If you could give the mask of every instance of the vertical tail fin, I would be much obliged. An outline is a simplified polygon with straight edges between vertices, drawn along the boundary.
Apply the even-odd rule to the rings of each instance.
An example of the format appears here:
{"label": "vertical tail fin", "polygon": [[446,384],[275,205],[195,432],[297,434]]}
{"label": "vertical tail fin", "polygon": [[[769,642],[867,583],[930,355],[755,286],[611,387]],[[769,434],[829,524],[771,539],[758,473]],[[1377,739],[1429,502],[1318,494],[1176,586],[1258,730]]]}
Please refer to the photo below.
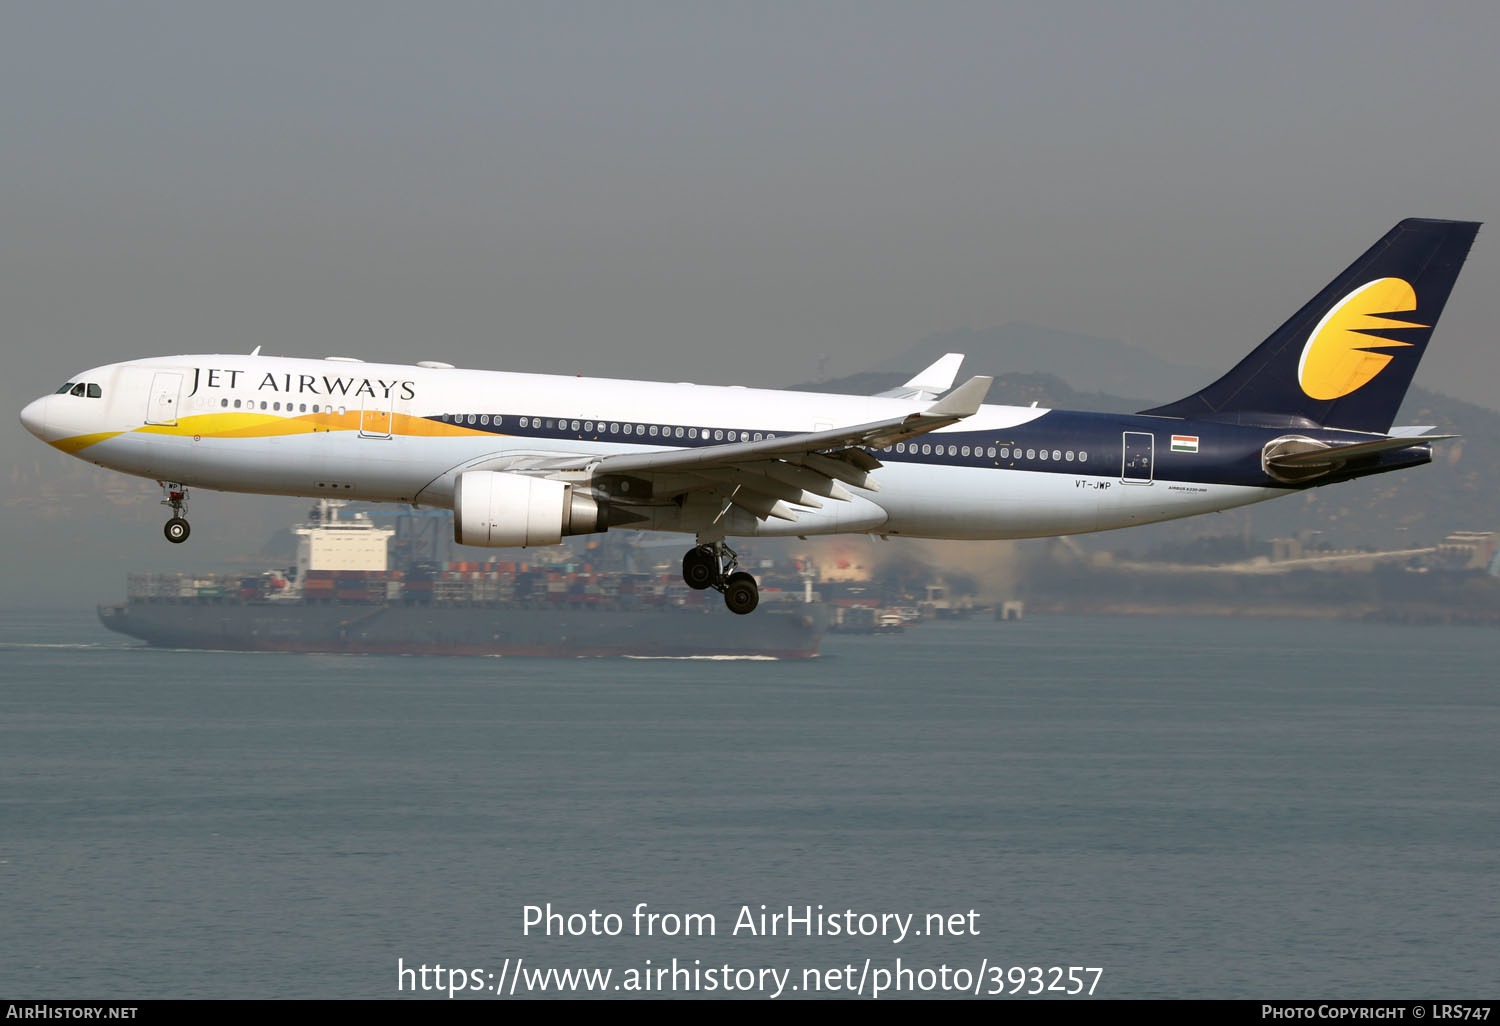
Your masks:
{"label": "vertical tail fin", "polygon": [[1220,380],[1199,392],[1171,404],[1143,411],[1147,415],[1218,420],[1272,426],[1326,426],[1382,434],[1390,427],[1479,227],[1477,222],[1404,219]]}

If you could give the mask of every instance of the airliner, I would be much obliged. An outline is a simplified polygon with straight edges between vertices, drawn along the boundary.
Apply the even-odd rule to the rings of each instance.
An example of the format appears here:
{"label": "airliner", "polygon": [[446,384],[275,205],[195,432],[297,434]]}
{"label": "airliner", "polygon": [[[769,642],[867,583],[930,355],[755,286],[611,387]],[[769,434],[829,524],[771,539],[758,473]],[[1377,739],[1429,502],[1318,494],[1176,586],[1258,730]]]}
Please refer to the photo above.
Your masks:
{"label": "airliner", "polygon": [[104,467],[158,481],[172,514],[163,531],[174,544],[186,541],[188,489],[356,499],[452,509],[457,543],[493,547],[548,546],[564,537],[623,527],[693,534],[681,571],[691,588],[719,590],[731,611],[749,614],[760,600],[756,579],[740,568],[728,538],[849,533],[942,539],[1012,539],[1102,531],[1221,511],[1314,487],[1430,463],[1432,427],[1393,427],[1394,418],[1479,227],[1476,222],[1410,219],[1399,223],[1224,376],[1190,397],[1130,415],[983,404],[992,379],[977,375],[952,388],[962,356],[949,354],[896,389],[865,396],[472,370],[432,361],[401,365],[263,355],[190,355],[134,360],[86,370],[21,411],[24,427],[59,450]]}

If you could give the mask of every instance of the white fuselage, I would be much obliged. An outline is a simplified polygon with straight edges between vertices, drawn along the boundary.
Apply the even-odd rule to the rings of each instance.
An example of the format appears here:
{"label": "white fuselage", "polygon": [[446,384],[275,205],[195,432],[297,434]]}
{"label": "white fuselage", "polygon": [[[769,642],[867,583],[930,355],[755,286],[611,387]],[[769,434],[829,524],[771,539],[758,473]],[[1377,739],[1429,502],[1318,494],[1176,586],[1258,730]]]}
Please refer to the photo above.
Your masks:
{"label": "white fuselage", "polygon": [[[645,452],[823,430],[901,416],[927,405],[916,400],[262,356],[205,355],[159,358],[110,365],[80,374],[73,381],[98,386],[99,397],[61,393],[38,399],[22,415],[29,429],[62,450],[112,469],[143,477],[224,491],[346,498],[452,507],[457,476],[467,470],[525,468],[628,452]],[[1092,434],[1072,430],[1051,449],[1042,431],[1041,461],[1029,456],[1048,409],[986,405],[961,422],[919,439],[942,454],[954,441],[952,457],[879,450],[878,491],[799,510],[798,520],[760,519],[736,508],[729,514],[728,535],[800,535],[851,532],[952,539],[1019,538],[1097,531],[1221,510],[1285,494],[1283,487],[1128,477],[1122,468],[1119,426],[1103,426]],[[646,504],[644,528],[695,532],[702,524],[690,501]]]}

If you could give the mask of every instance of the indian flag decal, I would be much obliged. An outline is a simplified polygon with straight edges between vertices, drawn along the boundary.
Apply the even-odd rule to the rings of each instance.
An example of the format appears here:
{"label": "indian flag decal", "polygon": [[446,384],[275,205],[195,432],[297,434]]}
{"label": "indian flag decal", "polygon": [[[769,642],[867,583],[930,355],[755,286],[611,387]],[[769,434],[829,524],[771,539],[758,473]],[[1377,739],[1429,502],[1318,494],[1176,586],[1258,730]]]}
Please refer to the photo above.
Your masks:
{"label": "indian flag decal", "polygon": [[1171,450],[1174,452],[1181,452],[1194,453],[1198,452],[1199,440],[1199,436],[1177,435],[1173,435],[1171,439]]}

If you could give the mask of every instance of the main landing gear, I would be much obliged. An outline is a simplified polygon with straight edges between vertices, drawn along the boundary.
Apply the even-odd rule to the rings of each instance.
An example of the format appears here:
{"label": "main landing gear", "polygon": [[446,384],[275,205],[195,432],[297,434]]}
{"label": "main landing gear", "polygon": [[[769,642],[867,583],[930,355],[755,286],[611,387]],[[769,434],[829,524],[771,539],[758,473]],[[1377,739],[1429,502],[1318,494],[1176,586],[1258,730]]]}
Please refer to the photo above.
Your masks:
{"label": "main landing gear", "polygon": [[759,599],[758,585],[751,574],[737,570],[737,554],[724,543],[720,541],[702,545],[688,551],[684,556],[682,569],[684,582],[695,590],[716,589],[724,595],[725,604],[731,612],[742,615],[750,613],[757,607]]}
{"label": "main landing gear", "polygon": [[168,541],[177,544],[184,542],[190,535],[190,525],[182,515],[186,510],[186,502],[188,495],[188,490],[180,484],[163,482],[162,487],[167,496],[160,504],[171,507],[173,515],[164,526],[163,533]]}

